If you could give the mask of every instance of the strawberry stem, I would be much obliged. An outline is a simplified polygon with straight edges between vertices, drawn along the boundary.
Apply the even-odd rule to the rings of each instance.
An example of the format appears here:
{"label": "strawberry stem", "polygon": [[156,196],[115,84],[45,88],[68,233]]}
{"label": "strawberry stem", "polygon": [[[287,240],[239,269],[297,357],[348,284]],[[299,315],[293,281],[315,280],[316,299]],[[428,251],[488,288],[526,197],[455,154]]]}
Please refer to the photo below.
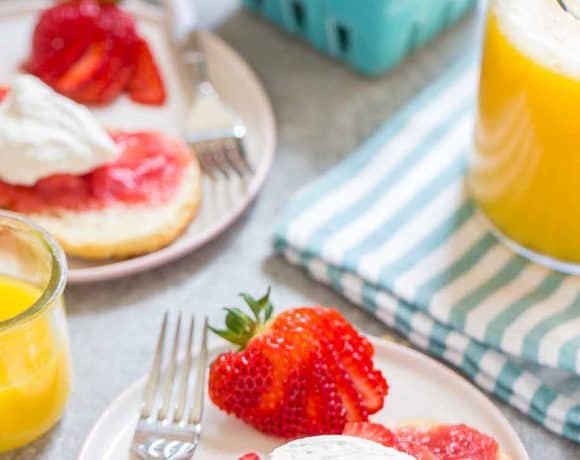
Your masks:
{"label": "strawberry stem", "polygon": [[210,330],[219,336],[243,349],[251,339],[261,331],[271,318],[274,310],[273,306],[269,299],[271,290],[269,287],[266,294],[259,299],[255,299],[251,296],[244,293],[240,294],[252,312],[253,318],[246,314],[240,309],[236,307],[226,307],[225,329],[218,329],[210,326]]}

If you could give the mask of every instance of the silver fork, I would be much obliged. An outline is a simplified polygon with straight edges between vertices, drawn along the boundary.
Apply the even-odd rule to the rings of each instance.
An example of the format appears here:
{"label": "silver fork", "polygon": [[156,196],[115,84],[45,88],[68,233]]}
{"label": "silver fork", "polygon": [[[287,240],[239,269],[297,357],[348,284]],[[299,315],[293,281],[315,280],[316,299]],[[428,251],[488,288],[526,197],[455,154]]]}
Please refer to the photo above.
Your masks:
{"label": "silver fork", "polygon": [[195,150],[199,158],[202,169],[212,179],[216,178],[214,173],[218,171],[229,179],[231,171],[243,178],[254,173],[253,169],[248,160],[245,145],[247,129],[241,118],[236,114],[232,108],[223,101],[209,79],[204,55],[198,51],[190,51],[183,57],[199,77],[195,98],[192,103],[185,125],[184,138]]}
{"label": "silver fork", "polygon": [[153,362],[145,390],[139,419],[134,435],[131,450],[140,458],[146,460],[180,460],[191,459],[200,441],[205,391],[205,375],[208,358],[207,342],[208,330],[207,318],[204,318],[201,343],[196,365],[196,380],[190,395],[190,375],[192,371],[195,322],[194,316],[189,322],[182,365],[177,364],[181,345],[181,333],[182,317],[178,316],[166,366],[164,366],[164,354],[168,324],[168,313],[163,318]]}
{"label": "silver fork", "polygon": [[194,6],[192,0],[163,0],[166,15],[169,21],[169,32],[176,28],[180,33],[171,33],[171,38],[177,49],[181,65],[188,80],[196,78],[197,84],[192,93],[184,124],[183,138],[194,148],[198,156],[203,172],[214,180],[218,171],[229,180],[231,171],[242,178],[253,174],[253,169],[248,159],[245,144],[247,129],[242,119],[229,104],[223,101],[210,79],[207,68],[207,63],[203,50],[203,43],[192,21],[180,21],[184,11]]}

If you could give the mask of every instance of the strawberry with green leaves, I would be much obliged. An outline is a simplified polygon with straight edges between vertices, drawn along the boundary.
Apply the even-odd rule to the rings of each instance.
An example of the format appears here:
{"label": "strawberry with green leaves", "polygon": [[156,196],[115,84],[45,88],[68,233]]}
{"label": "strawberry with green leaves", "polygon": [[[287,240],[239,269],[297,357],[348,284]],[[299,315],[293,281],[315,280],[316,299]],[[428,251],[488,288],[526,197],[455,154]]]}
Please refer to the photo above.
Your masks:
{"label": "strawberry with green leaves", "polygon": [[341,433],[346,423],[367,420],[369,415],[381,409],[388,390],[387,382],[373,364],[373,348],[369,341],[355,330],[338,311],[320,306],[292,308],[274,316],[268,293],[256,300],[248,295],[242,295],[250,310],[247,314],[239,308],[227,308],[226,329],[213,331],[236,346],[237,350],[224,353],[213,362],[210,370],[209,393],[212,400],[219,408],[239,418],[263,432],[289,438],[312,435]]}

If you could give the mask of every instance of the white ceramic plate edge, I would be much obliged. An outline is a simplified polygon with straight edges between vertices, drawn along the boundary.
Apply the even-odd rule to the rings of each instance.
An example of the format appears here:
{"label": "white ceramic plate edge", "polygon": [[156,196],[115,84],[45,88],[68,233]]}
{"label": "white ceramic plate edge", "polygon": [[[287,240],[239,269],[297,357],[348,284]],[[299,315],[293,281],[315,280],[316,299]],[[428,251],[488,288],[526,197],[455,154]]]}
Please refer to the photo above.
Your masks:
{"label": "white ceramic plate edge", "polygon": [[[368,336],[375,348],[376,354],[382,353],[396,353],[406,358],[407,362],[412,362],[416,365],[421,366],[425,372],[432,373],[456,385],[458,391],[466,397],[471,399],[478,405],[484,408],[493,418],[495,423],[504,434],[505,438],[509,439],[510,446],[502,445],[508,454],[512,456],[512,460],[530,460],[528,455],[519,437],[511,425],[491,400],[462,376],[448,367],[428,356],[408,347],[376,337]],[[130,398],[130,395],[144,385],[147,376],[144,376],[132,384],[117,397],[113,401],[99,417],[89,433],[82,447],[77,460],[95,460],[90,455],[91,444],[98,442],[105,423],[125,404],[125,400]],[[219,342],[214,341],[209,348],[214,349],[219,346]]]}

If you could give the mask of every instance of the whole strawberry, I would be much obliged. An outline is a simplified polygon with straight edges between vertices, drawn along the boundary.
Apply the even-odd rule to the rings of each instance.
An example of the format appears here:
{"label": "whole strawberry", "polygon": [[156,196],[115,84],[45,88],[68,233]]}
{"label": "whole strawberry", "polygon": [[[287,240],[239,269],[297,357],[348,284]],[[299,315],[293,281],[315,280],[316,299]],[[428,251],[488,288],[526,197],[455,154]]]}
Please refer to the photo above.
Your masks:
{"label": "whole strawberry", "polygon": [[123,91],[127,91],[132,99],[141,103],[157,105],[164,103],[165,91],[162,80],[147,43],[139,36],[135,22],[131,15],[117,6],[114,0],[66,0],[55,4],[41,13],[34,30],[30,54],[23,67],[62,94],[83,104],[102,105],[110,103]]}
{"label": "whole strawberry", "polygon": [[273,310],[268,291],[266,295],[257,300],[242,294],[251,311],[251,316],[236,308],[227,308],[226,330],[214,330],[217,334],[236,345],[240,349],[222,354],[210,366],[209,393],[212,400],[219,408],[239,418],[263,432],[289,438],[301,436],[342,433],[346,422],[366,421],[369,415],[381,409],[389,387],[380,372],[374,368],[372,359],[374,351],[369,341],[358,333],[338,311],[320,306],[294,308],[272,317]]}

